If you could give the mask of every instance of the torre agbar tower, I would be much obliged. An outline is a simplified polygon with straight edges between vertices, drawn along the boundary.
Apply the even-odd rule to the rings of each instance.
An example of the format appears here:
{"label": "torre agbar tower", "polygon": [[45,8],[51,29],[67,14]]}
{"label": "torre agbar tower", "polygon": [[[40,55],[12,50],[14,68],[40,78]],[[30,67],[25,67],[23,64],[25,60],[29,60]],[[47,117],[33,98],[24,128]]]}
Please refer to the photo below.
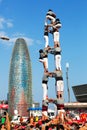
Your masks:
{"label": "torre agbar tower", "polygon": [[11,60],[10,66],[9,79],[9,94],[8,99],[9,109],[8,111],[11,116],[15,115],[14,114],[14,110],[17,110],[19,115],[22,116],[27,116],[28,114],[27,109],[32,106],[32,80],[31,63],[30,56],[28,50],[26,42],[23,38],[18,38],[16,41],[14,46],[12,55]]}

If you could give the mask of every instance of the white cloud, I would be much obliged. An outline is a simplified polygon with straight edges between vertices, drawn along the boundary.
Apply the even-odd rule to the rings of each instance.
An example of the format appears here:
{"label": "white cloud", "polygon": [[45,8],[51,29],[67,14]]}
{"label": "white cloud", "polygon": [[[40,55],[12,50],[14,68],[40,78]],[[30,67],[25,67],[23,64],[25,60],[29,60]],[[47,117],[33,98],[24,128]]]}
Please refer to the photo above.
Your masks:
{"label": "white cloud", "polygon": [[0,17],[0,29],[9,28],[13,27],[13,24],[11,20],[3,18],[4,17]]}
{"label": "white cloud", "polygon": [[32,45],[33,45],[34,41],[33,39],[27,37],[23,37],[26,41],[29,46]]}
{"label": "white cloud", "polygon": [[14,34],[12,34],[12,37],[23,37],[25,35],[22,33],[17,32]]}
{"label": "white cloud", "polygon": [[13,23],[8,21],[7,23],[6,23],[8,28],[9,28],[13,27]]}
{"label": "white cloud", "polygon": [[4,18],[0,17],[0,29],[3,29],[4,28],[4,24],[5,22]]}
{"label": "white cloud", "polygon": [[29,46],[32,45],[33,45],[34,41],[32,38],[27,38],[29,37],[24,36],[25,34],[17,32],[18,33],[13,34],[12,36],[16,38],[14,39],[20,38],[24,38],[27,43]]}
{"label": "white cloud", "polygon": [[[33,45],[34,41],[33,39],[26,37],[13,37],[15,38],[10,38],[10,40],[8,41],[0,39],[0,44],[3,44],[7,46],[13,46],[13,45],[17,39],[18,38],[24,38],[28,46]],[[2,36],[2,35],[1,34],[1,36]]]}
{"label": "white cloud", "polygon": [[24,34],[18,32],[9,37],[6,33],[7,32],[1,31],[0,34],[0,36],[8,37],[10,40],[8,41],[0,39],[0,44],[3,44],[7,46],[13,46],[13,45],[17,39],[18,38],[24,38],[28,46],[34,45],[34,43],[39,44],[41,44],[41,41],[39,40],[35,40],[31,38],[24,36]]}
{"label": "white cloud", "polygon": [[0,36],[6,36],[6,33],[4,31],[0,31]]}
{"label": "white cloud", "polygon": [[36,40],[37,45],[38,44],[42,44],[40,40]]}

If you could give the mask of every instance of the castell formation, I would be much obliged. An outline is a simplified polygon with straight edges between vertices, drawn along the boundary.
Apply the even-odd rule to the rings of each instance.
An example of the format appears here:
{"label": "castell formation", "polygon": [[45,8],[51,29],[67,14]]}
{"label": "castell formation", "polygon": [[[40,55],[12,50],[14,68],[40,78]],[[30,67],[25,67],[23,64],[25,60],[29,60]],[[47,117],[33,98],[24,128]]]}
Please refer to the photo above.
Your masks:
{"label": "castell formation", "polygon": [[[64,84],[62,71],[61,64],[61,53],[60,38],[59,40],[60,36],[60,35],[59,31],[61,27],[62,26],[59,18],[58,19],[56,15],[50,8],[46,14],[46,16],[44,26],[44,38],[45,44],[44,48],[39,50],[39,60],[43,65],[44,71],[42,79],[43,96],[42,103],[42,114],[46,115],[47,117],[48,115],[48,107],[49,103],[51,103],[55,104],[57,110],[57,114],[58,116],[58,111],[61,111],[59,110],[64,109],[64,99],[63,95],[64,89]],[[54,88],[56,91],[55,90],[56,98],[57,99],[49,98],[48,95],[48,87],[50,90],[50,86],[48,86],[49,77],[50,79],[54,78],[55,84]],[[53,63],[55,67],[53,71],[51,72],[49,72],[49,70],[48,63],[49,63],[48,59],[48,55],[52,55],[54,57],[54,61]],[[51,42],[49,38],[49,35],[52,35],[53,41],[52,45]],[[50,43],[51,45],[48,44]]]}

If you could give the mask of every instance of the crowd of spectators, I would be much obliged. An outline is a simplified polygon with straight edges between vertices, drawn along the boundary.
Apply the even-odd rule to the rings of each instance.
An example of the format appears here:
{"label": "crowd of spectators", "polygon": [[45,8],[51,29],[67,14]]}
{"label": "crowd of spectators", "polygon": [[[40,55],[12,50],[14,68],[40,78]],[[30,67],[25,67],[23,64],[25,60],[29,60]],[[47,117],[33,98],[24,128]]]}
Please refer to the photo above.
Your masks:
{"label": "crowd of spectators", "polygon": [[81,114],[77,116],[73,116],[73,114],[68,112],[60,112],[55,118],[51,119],[48,117],[44,115],[40,116],[42,117],[35,116],[34,117],[32,113],[31,116],[29,118],[28,117],[26,121],[23,120],[23,117],[20,117],[20,122],[16,122],[16,123],[11,121],[9,118],[9,116],[7,112],[6,113],[5,112],[1,118],[0,116],[0,130],[87,130],[87,114],[85,113],[79,113]]}

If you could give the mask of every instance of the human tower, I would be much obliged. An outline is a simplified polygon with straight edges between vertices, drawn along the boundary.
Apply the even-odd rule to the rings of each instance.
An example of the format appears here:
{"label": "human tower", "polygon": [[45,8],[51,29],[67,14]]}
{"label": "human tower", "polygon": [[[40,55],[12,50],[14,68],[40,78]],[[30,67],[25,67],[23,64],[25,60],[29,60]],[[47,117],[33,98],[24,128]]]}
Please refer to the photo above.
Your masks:
{"label": "human tower", "polygon": [[[61,53],[60,40],[59,42],[60,35],[59,30],[61,27],[62,26],[59,18],[57,18],[56,14],[50,9],[49,9],[46,15],[44,27],[44,35],[45,45],[44,49],[40,49],[39,52],[40,58],[39,56],[39,61],[43,64],[44,72],[42,79],[43,96],[42,103],[42,113],[47,116],[48,116],[48,109],[49,103],[52,103],[56,105],[57,111],[57,115],[58,113],[58,111],[62,108],[64,108],[64,96],[63,98],[64,86],[63,77],[61,65]],[[54,87],[56,95],[56,99],[50,98],[48,96],[48,87],[50,90],[50,87],[48,85],[49,78],[54,78],[55,80],[55,87]],[[53,72],[49,72],[48,67],[48,55],[50,54],[54,56],[54,61],[53,63],[55,67]],[[53,41],[53,46],[50,46],[49,43],[50,42],[49,35],[51,35],[52,33]]]}

